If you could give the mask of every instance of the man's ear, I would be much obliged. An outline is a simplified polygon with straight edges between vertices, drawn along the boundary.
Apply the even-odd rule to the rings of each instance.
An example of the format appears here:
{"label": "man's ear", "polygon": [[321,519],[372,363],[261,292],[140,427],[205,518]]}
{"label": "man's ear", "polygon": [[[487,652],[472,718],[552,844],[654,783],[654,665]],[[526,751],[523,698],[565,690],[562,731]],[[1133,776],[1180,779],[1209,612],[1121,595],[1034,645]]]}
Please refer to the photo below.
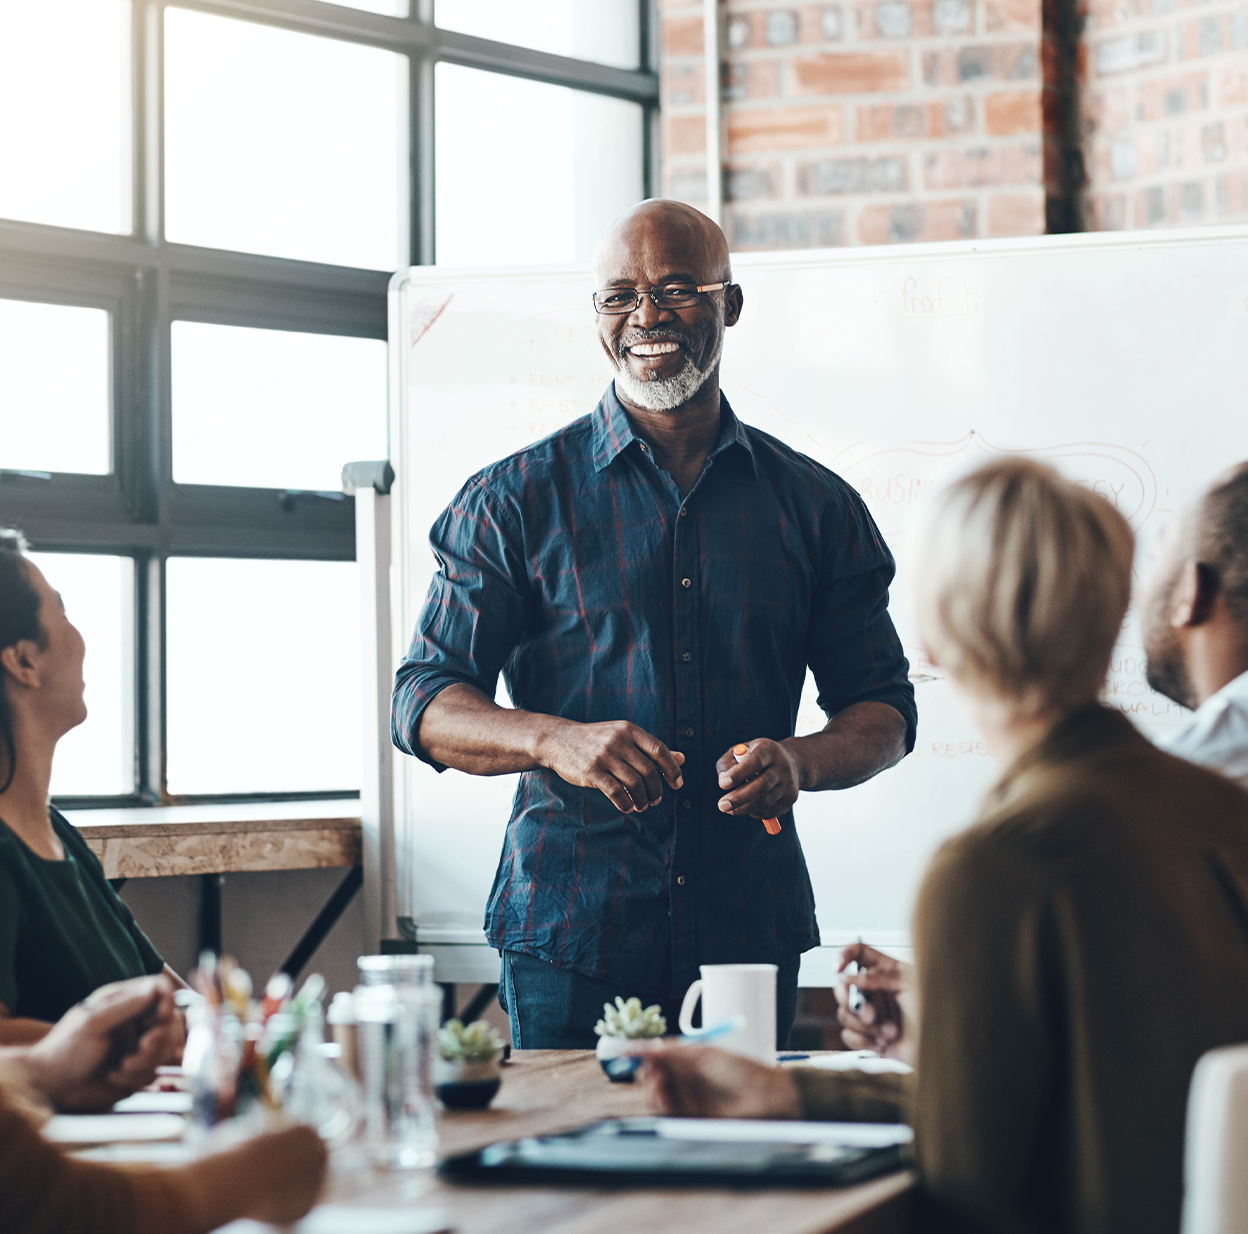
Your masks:
{"label": "man's ear", "polygon": [[1220,579],[1215,569],[1206,563],[1190,560],[1181,564],[1171,595],[1169,621],[1174,629],[1195,627],[1205,624],[1211,616],[1220,588]]}
{"label": "man's ear", "polygon": [[1192,568],[1194,576],[1194,599],[1190,621],[1193,626],[1203,625],[1211,619],[1218,597],[1222,590],[1220,576],[1215,567],[1203,562],[1195,562]]}
{"label": "man's ear", "polygon": [[32,640],[20,640],[0,651],[0,670],[19,684],[31,688],[37,688],[40,683],[40,672],[37,659],[38,645]]}
{"label": "man's ear", "polygon": [[735,326],[740,317],[743,305],[743,293],[741,287],[736,284],[731,284],[725,290],[725,327]]}

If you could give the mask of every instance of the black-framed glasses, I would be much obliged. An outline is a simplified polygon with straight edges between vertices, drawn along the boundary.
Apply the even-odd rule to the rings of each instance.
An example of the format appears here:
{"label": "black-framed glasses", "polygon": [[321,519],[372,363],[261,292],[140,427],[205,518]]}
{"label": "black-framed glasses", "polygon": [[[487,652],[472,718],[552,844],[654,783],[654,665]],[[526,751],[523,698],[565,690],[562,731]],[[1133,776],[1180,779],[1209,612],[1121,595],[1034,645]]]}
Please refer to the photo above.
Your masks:
{"label": "black-framed glasses", "polygon": [[595,312],[601,315],[623,315],[633,313],[640,304],[643,295],[648,295],[658,310],[667,310],[691,307],[702,294],[724,289],[732,285],[729,281],[696,286],[689,283],[670,283],[641,292],[634,288],[609,288],[592,293]]}

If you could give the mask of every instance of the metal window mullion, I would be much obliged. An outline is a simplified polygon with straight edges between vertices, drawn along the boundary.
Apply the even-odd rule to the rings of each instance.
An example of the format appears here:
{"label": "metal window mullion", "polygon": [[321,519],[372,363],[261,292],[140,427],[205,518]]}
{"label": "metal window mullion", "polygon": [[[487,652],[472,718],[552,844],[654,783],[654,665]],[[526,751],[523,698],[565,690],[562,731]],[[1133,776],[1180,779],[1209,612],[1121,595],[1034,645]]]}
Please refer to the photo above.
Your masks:
{"label": "metal window mullion", "polygon": [[156,550],[135,554],[136,670],[135,676],[136,782],[139,796],[145,803],[160,804],[167,799],[165,770],[166,750],[165,674],[166,652],[164,552]]}
{"label": "metal window mullion", "polygon": [[435,61],[430,55],[411,55],[409,73],[409,117],[410,205],[411,232],[409,258],[411,265],[434,265],[436,250],[435,118]]}

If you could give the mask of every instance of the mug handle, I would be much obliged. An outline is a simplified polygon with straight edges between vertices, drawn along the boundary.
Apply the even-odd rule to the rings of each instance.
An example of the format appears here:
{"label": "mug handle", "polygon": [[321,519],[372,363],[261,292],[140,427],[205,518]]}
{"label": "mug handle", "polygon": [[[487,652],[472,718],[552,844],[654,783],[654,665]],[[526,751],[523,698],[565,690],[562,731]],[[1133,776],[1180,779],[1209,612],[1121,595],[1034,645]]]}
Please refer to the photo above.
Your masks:
{"label": "mug handle", "polygon": [[699,978],[690,985],[684,997],[679,1016],[679,1026],[682,1033],[689,1034],[696,1031],[692,1023],[694,1009],[702,993],[703,981]]}

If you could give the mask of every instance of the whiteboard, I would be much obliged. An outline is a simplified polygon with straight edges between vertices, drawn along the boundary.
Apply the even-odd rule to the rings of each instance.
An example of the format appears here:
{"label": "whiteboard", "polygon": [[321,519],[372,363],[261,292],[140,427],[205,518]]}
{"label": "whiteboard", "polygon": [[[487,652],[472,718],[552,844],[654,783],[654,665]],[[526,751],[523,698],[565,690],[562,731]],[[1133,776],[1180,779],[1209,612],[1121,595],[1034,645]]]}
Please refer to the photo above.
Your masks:
{"label": "whiteboard", "polygon": [[[1187,232],[1077,236],[891,248],[737,255],[732,269],[745,294],[742,319],[725,337],[722,387],[738,416],[831,467],[859,490],[898,560],[891,610],[911,664],[919,713],[917,748],[901,765],[850,791],[804,794],[794,808],[826,944],[860,935],[883,942],[903,941],[918,880],[936,844],[968,823],[999,769],[940,673],[924,661],[909,603],[910,535],[927,497],[942,479],[1001,452],[1024,452],[1051,462],[1119,507],[1140,537],[1137,575],[1167,517],[1223,467],[1248,455],[1248,229],[1209,228]],[[418,268],[397,275],[391,288],[392,437],[397,663],[410,636],[435,565],[427,541],[429,526],[471,473],[592,410],[612,376],[594,328],[588,267],[498,270]],[[427,925],[460,926],[479,932],[509,812],[515,777],[480,779],[400,758],[396,790],[400,911]],[[1148,689],[1134,614],[1114,655],[1107,698],[1153,736],[1174,728],[1186,713]],[[825,722],[808,681],[797,732],[813,732]]]}

